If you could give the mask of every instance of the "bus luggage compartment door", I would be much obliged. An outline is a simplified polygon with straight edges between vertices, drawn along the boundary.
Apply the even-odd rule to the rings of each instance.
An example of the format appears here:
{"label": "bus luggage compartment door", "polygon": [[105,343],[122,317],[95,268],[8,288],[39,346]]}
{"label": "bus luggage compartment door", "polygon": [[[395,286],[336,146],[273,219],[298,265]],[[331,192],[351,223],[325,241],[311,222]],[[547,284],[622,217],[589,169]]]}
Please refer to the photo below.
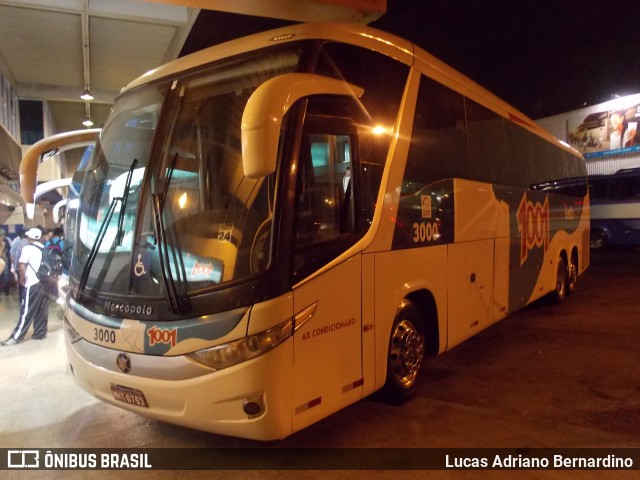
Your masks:
{"label": "bus luggage compartment door", "polygon": [[448,350],[488,326],[492,319],[494,248],[494,239],[487,239],[450,244],[448,249]]}

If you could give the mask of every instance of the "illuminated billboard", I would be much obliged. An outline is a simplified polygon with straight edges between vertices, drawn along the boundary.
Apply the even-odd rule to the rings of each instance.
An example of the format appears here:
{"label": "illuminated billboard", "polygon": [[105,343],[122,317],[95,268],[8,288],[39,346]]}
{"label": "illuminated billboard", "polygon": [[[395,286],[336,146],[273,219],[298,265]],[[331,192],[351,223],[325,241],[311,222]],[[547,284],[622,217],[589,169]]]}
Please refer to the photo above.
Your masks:
{"label": "illuminated billboard", "polygon": [[568,138],[571,145],[582,152],[585,158],[594,158],[640,152],[640,135],[638,131],[638,124],[640,120],[640,104],[636,104],[626,108],[605,110],[568,120]]}

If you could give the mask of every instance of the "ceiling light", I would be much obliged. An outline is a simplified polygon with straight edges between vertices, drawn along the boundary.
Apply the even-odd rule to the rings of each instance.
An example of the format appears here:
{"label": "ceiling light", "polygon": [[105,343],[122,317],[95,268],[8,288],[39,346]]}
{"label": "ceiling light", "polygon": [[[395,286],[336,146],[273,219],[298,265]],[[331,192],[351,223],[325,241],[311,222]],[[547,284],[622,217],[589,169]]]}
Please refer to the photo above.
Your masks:
{"label": "ceiling light", "polygon": [[83,125],[87,127],[89,127],[93,126],[93,124],[92,120],[88,117],[83,121]]}
{"label": "ceiling light", "polygon": [[89,89],[85,89],[85,90],[81,96],[80,98],[86,101],[90,101],[94,99],[94,96],[90,93]]}

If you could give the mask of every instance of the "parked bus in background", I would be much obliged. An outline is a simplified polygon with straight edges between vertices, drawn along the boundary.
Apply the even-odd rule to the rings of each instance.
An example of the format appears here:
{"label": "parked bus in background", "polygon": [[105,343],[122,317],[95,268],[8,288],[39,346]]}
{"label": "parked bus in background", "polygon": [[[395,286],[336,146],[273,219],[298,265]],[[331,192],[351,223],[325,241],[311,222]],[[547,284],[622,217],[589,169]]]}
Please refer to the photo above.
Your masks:
{"label": "parked bus in background", "polygon": [[[62,274],[58,283],[58,296],[57,303],[64,308],[68,286],[68,273],[75,231],[75,216],[84,169],[88,163],[98,136],[99,129],[85,129],[74,131],[62,132],[45,138],[35,143],[26,150],[21,161],[20,170],[21,192],[25,206],[26,215],[29,220],[33,220],[35,212],[35,204],[41,191],[49,191],[51,187],[67,189],[66,197],[54,207],[53,215],[54,225],[62,224],[64,228],[64,248],[62,252]],[[70,178],[38,183],[38,168],[45,161],[53,161],[54,157],[71,156],[71,151],[82,149],[83,153],[77,166],[67,164],[65,170],[69,172]],[[64,211],[64,221],[60,217],[60,210]]]}
{"label": "parked bus in background", "polygon": [[[446,351],[532,301],[548,294],[559,300],[572,291],[589,261],[589,201],[584,160],[575,150],[559,142],[518,111],[408,41],[359,25],[303,24],[238,39],[176,60],[144,75],[123,89],[96,145],[80,191],[65,322],[68,357],[78,384],[104,401],[161,420],[215,433],[264,440],[283,438],[380,389],[390,401],[399,402],[413,394],[426,358]],[[568,176],[583,179],[567,196],[535,190],[529,186]]]}
{"label": "parked bus in background", "polygon": [[640,246],[640,168],[618,170],[615,174],[605,175],[595,175],[589,177],[589,186],[591,202],[591,248],[600,249],[610,246]]}

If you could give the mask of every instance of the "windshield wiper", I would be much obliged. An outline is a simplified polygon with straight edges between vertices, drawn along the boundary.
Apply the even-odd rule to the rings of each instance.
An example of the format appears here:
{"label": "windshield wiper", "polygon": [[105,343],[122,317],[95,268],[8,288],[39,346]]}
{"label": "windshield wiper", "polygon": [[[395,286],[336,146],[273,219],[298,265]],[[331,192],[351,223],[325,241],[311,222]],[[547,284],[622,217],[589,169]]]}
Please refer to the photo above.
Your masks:
{"label": "windshield wiper", "polygon": [[121,246],[124,235],[124,231],[123,226],[126,209],[132,178],[133,172],[138,161],[135,157],[129,169],[124,189],[123,196],[118,198],[121,202],[119,217],[118,222],[118,228],[116,236],[116,245]]}
{"label": "windshield wiper", "polygon": [[166,174],[163,187],[161,194],[160,212],[163,212],[169,186],[172,180],[173,175],[175,168],[176,162],[177,164],[178,153],[176,152],[173,157]]}
{"label": "windshield wiper", "polygon": [[[160,262],[160,267],[170,307],[173,313],[182,313],[191,310],[191,305],[188,297],[184,295],[179,295],[173,276],[170,265],[171,261],[165,235],[165,228],[163,216],[164,207],[170,182],[171,182],[178,156],[177,152],[173,158],[165,176],[163,188],[161,194],[152,194],[153,209],[155,220],[154,224],[158,248],[158,254]],[[182,269],[184,273],[184,266],[180,261]]]}
{"label": "windshield wiper", "polygon": [[111,201],[108,211],[100,225],[100,227],[94,243],[89,254],[87,261],[82,272],[78,287],[78,296],[83,292],[86,287],[91,269],[101,245],[107,232],[107,228],[113,216],[117,202],[121,202],[121,207],[119,216],[118,229],[116,237],[116,244],[121,245],[123,233],[123,228],[124,214],[134,168],[137,163],[137,159],[134,159],[129,169],[127,178],[122,197],[114,197]]}
{"label": "windshield wiper", "polygon": [[94,243],[89,254],[87,261],[82,272],[78,287],[78,296],[84,291],[93,264],[97,255],[100,246],[106,234],[108,224],[109,224],[115,210],[116,203],[120,200],[115,197],[112,200],[106,215],[102,222]]}
{"label": "windshield wiper", "polygon": [[167,250],[164,235],[164,222],[162,218],[161,201],[160,195],[156,194],[152,194],[153,209],[155,220],[154,225],[158,248],[158,254],[160,262],[160,268],[171,311],[176,314],[179,310],[177,295],[177,289],[171,274],[168,255],[164,252]]}

